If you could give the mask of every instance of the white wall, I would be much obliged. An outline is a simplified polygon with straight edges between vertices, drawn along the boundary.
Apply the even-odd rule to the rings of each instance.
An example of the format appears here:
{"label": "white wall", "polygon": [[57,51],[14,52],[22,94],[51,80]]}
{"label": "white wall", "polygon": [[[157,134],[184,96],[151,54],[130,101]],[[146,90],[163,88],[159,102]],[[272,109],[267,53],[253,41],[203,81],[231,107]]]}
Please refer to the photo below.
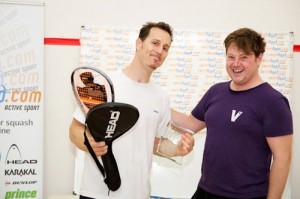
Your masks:
{"label": "white wall", "polygon": [[[33,2],[45,2],[45,37],[72,38],[79,38],[81,25],[100,25],[106,27],[140,28],[146,21],[165,21],[172,25],[174,29],[215,30],[224,30],[231,31],[240,27],[250,27],[260,32],[275,31],[292,31],[296,34],[294,44],[300,44],[300,28],[299,24],[300,14],[299,10],[300,0],[253,0],[249,1],[229,0],[156,0],[149,1],[141,0],[126,1],[122,0],[48,0],[40,1],[36,0]],[[75,104],[70,84],[70,73],[79,64],[79,46],[45,46],[45,121],[44,180],[44,198],[48,199],[49,195],[71,193],[73,188],[74,162],[74,148],[68,137],[68,129]],[[299,154],[300,150],[300,135],[296,132],[300,131],[300,87],[295,86],[300,83],[300,53],[295,53],[294,60],[294,78],[292,106],[294,117],[294,153],[291,177],[293,199],[300,198],[300,190],[296,188],[300,183],[300,172],[296,169],[300,168],[300,158]],[[20,0],[25,2],[29,0]]]}

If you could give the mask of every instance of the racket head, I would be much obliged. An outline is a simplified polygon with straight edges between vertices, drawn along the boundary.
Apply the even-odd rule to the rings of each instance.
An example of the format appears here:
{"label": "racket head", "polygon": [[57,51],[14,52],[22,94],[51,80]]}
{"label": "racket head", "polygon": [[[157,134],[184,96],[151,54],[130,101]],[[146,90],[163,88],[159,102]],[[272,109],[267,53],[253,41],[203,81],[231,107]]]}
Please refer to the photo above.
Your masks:
{"label": "racket head", "polygon": [[71,82],[73,93],[79,106],[84,114],[87,115],[88,111],[95,106],[99,104],[110,102],[114,102],[114,90],[112,82],[108,76],[102,71],[96,68],[92,67],[79,67],[74,69],[71,75]]}

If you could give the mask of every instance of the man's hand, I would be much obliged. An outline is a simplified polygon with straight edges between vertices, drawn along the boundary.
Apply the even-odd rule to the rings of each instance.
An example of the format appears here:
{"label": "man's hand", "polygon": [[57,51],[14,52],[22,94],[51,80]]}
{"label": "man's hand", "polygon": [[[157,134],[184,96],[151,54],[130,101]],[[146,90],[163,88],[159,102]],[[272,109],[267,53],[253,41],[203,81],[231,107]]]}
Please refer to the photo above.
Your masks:
{"label": "man's hand", "polygon": [[104,141],[96,142],[93,137],[89,136],[88,139],[91,146],[97,157],[104,155],[107,153],[108,147]]}
{"label": "man's hand", "polygon": [[193,149],[195,140],[194,139],[193,135],[192,135],[188,133],[184,133],[186,134],[182,134],[181,140],[179,141],[178,146],[175,153],[175,156],[184,156],[191,152]]}

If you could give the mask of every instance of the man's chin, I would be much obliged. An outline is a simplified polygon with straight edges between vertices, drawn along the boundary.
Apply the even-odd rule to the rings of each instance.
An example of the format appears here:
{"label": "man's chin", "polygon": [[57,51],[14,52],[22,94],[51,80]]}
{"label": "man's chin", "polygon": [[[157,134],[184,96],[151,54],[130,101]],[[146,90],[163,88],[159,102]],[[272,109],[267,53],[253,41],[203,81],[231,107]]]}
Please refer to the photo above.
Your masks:
{"label": "man's chin", "polygon": [[153,71],[157,69],[159,66],[160,65],[150,65],[150,67]]}

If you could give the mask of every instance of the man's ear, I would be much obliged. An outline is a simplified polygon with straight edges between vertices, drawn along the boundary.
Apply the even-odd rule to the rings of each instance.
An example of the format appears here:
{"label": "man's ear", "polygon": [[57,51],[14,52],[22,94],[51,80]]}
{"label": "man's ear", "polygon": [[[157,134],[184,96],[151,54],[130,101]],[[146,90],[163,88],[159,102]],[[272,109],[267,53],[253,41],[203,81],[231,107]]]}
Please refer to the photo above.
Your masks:
{"label": "man's ear", "polygon": [[136,51],[139,51],[142,47],[142,41],[139,37],[136,41]]}
{"label": "man's ear", "polygon": [[260,66],[261,62],[262,64],[263,58],[263,53],[259,53],[261,54],[257,57],[258,66]]}

